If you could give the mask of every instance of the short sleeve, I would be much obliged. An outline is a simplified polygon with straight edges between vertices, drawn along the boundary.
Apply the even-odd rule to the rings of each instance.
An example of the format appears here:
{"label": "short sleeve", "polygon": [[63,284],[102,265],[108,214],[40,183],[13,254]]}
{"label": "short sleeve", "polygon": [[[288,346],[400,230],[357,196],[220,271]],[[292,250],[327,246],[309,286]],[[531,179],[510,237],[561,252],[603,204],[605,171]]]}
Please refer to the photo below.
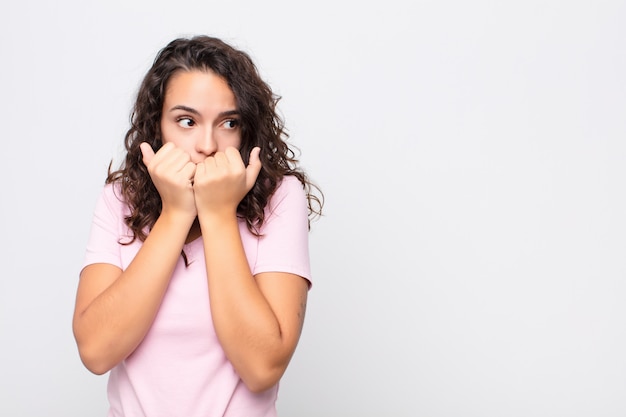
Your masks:
{"label": "short sleeve", "polygon": [[252,274],[264,272],[285,272],[298,275],[308,280],[310,286],[312,282],[310,267],[308,236],[309,232],[308,219],[308,207],[307,198],[302,184],[295,176],[285,176],[274,194],[271,198],[266,209],[266,220],[260,231],[262,236],[259,238],[258,247],[257,261]]}
{"label": "short sleeve", "polygon": [[120,246],[120,240],[128,236],[122,236],[124,209],[125,205],[116,194],[116,186],[108,184],[103,189],[96,203],[90,233],[87,243],[85,257],[82,268],[95,263],[106,263],[122,268],[122,264]]}

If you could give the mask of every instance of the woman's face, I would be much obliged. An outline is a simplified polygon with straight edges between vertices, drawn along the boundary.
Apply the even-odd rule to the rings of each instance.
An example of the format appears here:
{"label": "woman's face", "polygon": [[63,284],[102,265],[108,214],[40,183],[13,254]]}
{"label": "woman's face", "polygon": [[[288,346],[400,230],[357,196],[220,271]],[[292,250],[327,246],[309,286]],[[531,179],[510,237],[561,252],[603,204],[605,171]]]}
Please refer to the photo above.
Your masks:
{"label": "woman's face", "polygon": [[179,71],[171,77],[166,88],[161,119],[161,128],[163,144],[171,142],[189,154],[193,163],[201,162],[218,151],[223,151],[230,146],[239,149],[241,142],[240,116],[236,106],[235,96],[225,80],[211,71],[192,70],[194,71]]}

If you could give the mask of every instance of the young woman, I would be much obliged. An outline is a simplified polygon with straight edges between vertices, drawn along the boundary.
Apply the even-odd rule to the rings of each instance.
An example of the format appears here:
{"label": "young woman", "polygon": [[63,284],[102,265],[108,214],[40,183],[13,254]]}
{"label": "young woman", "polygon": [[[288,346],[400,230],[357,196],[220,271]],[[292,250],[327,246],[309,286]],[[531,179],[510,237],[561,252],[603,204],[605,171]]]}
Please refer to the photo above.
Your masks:
{"label": "young woman", "polygon": [[299,167],[276,109],[277,98],[262,79],[248,55],[215,38],[200,36],[174,40],[160,51],[140,87],[125,141],[127,155],[120,169],[110,173],[97,204],[77,292],[73,328],[80,356],[86,367],[95,374],[109,373],[108,392],[110,417],[275,416],[278,384],[295,350],[302,329],[311,277],[308,250],[309,219],[321,213],[322,195]]}

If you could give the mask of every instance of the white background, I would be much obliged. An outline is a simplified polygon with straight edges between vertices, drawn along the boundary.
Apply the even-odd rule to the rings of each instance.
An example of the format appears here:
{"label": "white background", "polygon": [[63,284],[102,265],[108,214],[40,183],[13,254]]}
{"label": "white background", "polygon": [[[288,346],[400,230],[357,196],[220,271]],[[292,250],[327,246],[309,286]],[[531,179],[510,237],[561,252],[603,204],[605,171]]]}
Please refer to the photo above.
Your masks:
{"label": "white background", "polygon": [[314,224],[310,237],[314,281],[302,340],[280,388],[279,410],[282,417],[387,416],[626,416],[626,197],[626,1],[466,1],[298,2],[283,0],[229,2],[141,1],[88,2],[75,0],[6,2],[0,10],[0,179],[2,183],[0,311],[0,416],[106,416],[105,376],[92,375],[81,365],[70,329],[73,301],[92,212],[110,160],[117,166],[136,88],[158,50],[175,37],[202,33],[217,36],[252,54],[265,78],[283,98],[280,105],[294,144],[302,150],[302,164],[326,194],[325,216]]}

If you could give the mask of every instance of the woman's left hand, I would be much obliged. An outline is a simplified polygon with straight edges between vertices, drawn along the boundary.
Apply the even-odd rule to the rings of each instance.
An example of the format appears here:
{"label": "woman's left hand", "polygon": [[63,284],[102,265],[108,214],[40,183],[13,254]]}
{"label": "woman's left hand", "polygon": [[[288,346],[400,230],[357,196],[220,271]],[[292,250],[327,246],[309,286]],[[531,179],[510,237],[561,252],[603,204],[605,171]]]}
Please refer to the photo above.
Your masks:
{"label": "woman's left hand", "polygon": [[256,147],[251,150],[249,166],[245,166],[238,149],[229,146],[225,151],[216,153],[197,165],[193,185],[196,207],[199,212],[209,212],[219,214],[235,214],[239,203],[254,185],[262,166],[259,156],[260,148]]}

